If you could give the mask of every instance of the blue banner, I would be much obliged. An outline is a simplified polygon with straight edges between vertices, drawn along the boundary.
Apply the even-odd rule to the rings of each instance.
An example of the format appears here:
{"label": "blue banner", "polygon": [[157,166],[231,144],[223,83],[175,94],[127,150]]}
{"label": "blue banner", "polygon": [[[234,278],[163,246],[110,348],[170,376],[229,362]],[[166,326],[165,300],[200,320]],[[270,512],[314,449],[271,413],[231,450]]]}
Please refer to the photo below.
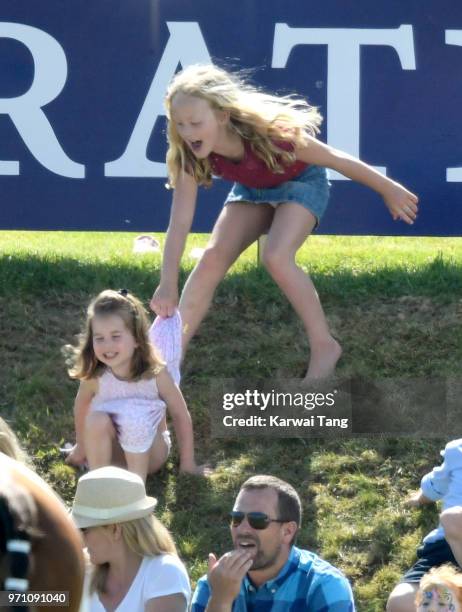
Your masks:
{"label": "blue banner", "polygon": [[[3,0],[0,11],[0,229],[27,229],[165,231],[168,222],[171,194],[166,189],[164,92],[173,74],[184,65],[213,61],[230,69],[245,69],[255,83],[280,94],[297,93],[319,107],[325,119],[320,139],[358,156],[418,194],[422,205],[418,222],[411,227],[392,221],[378,194],[333,173],[330,208],[319,231],[323,233],[395,235],[462,235],[462,123],[459,118],[462,101],[462,4],[453,0],[376,0],[310,2],[306,0],[239,0],[228,3],[211,0],[138,0],[132,2],[117,0]],[[201,189],[193,231],[210,231],[230,184],[217,179],[211,189]]]}

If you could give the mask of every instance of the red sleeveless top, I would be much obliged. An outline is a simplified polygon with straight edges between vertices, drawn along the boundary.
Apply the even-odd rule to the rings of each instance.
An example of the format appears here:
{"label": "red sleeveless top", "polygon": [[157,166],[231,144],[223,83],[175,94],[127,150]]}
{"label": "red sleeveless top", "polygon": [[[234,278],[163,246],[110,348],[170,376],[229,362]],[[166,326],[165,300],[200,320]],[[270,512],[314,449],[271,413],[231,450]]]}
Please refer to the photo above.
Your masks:
{"label": "red sleeveless top", "polygon": [[[237,182],[247,187],[251,188],[262,189],[275,187],[298,176],[309,164],[297,160],[292,164],[288,166],[283,166],[284,170],[282,173],[276,173],[269,169],[265,162],[254,153],[248,140],[244,140],[244,157],[238,162],[234,162],[227,158],[213,152],[209,155],[209,159],[213,174],[228,180]],[[279,141],[274,143],[282,149],[289,151],[293,150],[293,145],[285,141]]]}

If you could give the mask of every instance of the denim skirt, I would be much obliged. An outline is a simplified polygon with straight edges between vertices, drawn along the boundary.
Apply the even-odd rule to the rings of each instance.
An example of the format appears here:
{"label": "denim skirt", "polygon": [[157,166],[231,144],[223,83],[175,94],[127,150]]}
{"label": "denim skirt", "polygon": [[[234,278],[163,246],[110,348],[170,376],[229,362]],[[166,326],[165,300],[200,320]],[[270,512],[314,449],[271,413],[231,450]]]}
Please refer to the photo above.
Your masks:
{"label": "denim skirt", "polygon": [[310,211],[315,217],[319,223],[327,207],[329,196],[330,185],[325,168],[313,165],[309,165],[300,175],[275,187],[259,189],[247,187],[239,183],[234,184],[225,201],[225,205],[236,202],[247,202],[255,204],[269,204],[275,207],[280,204],[291,202],[299,204]]}

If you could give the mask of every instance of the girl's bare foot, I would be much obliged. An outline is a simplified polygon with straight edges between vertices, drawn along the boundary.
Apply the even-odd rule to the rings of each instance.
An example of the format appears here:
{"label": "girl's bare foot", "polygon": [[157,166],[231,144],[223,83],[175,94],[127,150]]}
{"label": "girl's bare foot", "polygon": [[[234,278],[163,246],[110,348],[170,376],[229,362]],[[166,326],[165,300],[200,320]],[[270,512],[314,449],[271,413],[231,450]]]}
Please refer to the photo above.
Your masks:
{"label": "girl's bare foot", "polygon": [[334,374],[336,365],[342,354],[342,349],[339,343],[332,337],[328,341],[311,347],[311,355],[308,370],[304,379],[306,383],[313,381],[326,379]]}

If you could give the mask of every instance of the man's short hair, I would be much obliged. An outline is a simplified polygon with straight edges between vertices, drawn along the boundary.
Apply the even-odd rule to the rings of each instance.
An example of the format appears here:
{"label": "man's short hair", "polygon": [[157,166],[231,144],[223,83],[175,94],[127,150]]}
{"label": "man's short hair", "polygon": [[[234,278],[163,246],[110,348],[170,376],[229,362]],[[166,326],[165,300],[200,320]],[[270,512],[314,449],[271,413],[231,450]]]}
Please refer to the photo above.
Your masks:
{"label": "man's short hair", "polygon": [[298,494],[294,488],[288,483],[276,477],[269,475],[256,475],[245,481],[241,486],[241,490],[256,490],[268,488],[275,490],[278,496],[278,518],[283,519],[288,522],[295,521],[299,529],[301,525],[302,515],[301,501]]}

